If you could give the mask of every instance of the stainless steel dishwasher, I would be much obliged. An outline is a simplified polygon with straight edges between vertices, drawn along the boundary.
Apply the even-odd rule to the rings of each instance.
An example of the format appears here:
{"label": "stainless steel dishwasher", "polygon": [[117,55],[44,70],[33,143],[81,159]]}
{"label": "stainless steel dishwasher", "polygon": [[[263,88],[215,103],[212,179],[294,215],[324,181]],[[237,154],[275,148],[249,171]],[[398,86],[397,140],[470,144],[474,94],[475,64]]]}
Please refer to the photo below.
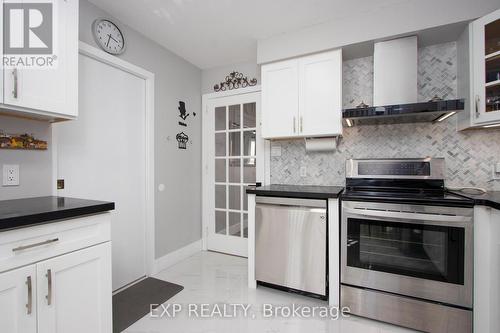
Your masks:
{"label": "stainless steel dishwasher", "polygon": [[255,263],[256,281],[306,292],[326,297],[326,271],[327,217],[326,200],[301,199],[268,197],[258,197],[256,198],[255,233]]}

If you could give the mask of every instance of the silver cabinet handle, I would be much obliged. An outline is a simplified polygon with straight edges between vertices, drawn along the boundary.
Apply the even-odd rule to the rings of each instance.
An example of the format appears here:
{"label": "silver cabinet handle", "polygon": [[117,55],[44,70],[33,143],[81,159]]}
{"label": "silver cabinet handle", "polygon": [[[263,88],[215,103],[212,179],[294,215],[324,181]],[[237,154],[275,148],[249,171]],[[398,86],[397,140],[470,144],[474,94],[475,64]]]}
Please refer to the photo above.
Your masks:
{"label": "silver cabinet handle", "polygon": [[475,112],[476,118],[479,118],[480,114],[479,109],[480,98],[479,95],[476,95],[475,106]]}
{"label": "silver cabinet handle", "polygon": [[300,131],[302,134],[303,130],[303,118],[304,117],[300,116],[300,126],[299,124],[300,128]]}
{"label": "silver cabinet handle", "polygon": [[27,310],[27,314],[30,315],[32,312],[32,280],[31,276],[28,276],[27,279],[26,283],[28,291],[28,301],[26,305]]}
{"label": "silver cabinet handle", "polygon": [[13,253],[14,252],[20,251],[40,246],[45,245],[59,241],[58,237],[53,239],[50,239],[45,241],[33,244],[22,246],[17,247],[12,249]]}
{"label": "silver cabinet handle", "polygon": [[296,133],[296,117],[293,117],[293,133]]}
{"label": "silver cabinet handle", "polygon": [[48,269],[46,275],[48,283],[48,290],[46,298],[47,300],[47,305],[51,305],[52,293],[52,274],[51,269]]}
{"label": "silver cabinet handle", "polygon": [[14,82],[12,94],[13,94],[13,97],[17,99],[18,97],[18,72],[17,68],[14,68],[12,71],[13,78]]}

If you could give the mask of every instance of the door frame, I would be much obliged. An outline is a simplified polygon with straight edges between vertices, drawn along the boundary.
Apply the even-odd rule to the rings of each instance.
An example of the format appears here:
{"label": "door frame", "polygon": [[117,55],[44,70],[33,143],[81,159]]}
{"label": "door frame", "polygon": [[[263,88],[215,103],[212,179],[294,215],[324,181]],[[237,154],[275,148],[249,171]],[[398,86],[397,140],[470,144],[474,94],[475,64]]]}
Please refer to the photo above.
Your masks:
{"label": "door frame", "polygon": [[[101,50],[84,42],[79,41],[79,55],[83,55],[105,64],[133,75],[145,81],[145,236],[145,256],[146,276],[151,276],[154,272],[155,250],[155,239],[154,235],[155,217],[155,181],[154,146],[155,142],[154,121],[155,116],[154,111],[154,102],[155,74]],[[56,182],[57,178],[57,137],[52,130],[52,182],[53,186],[52,191],[53,195],[57,197],[57,186]]]}
{"label": "door frame", "polygon": [[[261,93],[261,85],[256,85],[256,86],[227,91],[203,94],[202,97],[202,152],[202,251],[208,251],[208,234],[210,210],[210,206],[207,199],[212,196],[211,189],[212,184],[210,175],[207,174],[208,164],[212,159],[209,155],[210,153],[207,140],[205,139],[208,135],[212,135],[208,127],[207,117],[209,103],[214,100],[221,98],[230,97],[253,93]],[[264,163],[264,176],[263,185],[267,185],[270,184],[270,140],[264,140],[264,150],[261,157],[257,155],[257,160],[261,159]],[[261,126],[260,122],[257,126]]]}

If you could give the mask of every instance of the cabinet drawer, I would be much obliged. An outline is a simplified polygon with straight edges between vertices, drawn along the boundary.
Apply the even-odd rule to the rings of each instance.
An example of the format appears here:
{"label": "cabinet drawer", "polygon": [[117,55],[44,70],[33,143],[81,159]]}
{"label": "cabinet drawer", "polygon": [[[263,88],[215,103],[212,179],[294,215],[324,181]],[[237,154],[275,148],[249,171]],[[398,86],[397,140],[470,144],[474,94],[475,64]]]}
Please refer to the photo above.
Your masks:
{"label": "cabinet drawer", "polygon": [[110,241],[111,237],[110,226],[110,220],[111,212],[101,214],[66,220],[47,224],[0,232],[0,272],[1,272],[73,251],[100,243]]}

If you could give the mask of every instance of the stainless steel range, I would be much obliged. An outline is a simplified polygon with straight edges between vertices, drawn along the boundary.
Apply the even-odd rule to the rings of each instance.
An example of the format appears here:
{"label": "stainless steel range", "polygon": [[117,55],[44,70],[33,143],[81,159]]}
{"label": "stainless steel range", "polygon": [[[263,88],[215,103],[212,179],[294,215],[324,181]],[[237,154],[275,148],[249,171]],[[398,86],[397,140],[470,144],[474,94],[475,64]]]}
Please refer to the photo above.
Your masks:
{"label": "stainless steel range", "polygon": [[353,314],[367,317],[427,332],[472,332],[473,240],[473,203],[468,199],[446,192],[444,185],[445,164],[443,159],[417,159],[348,160],[346,164],[346,190],[343,194],[341,236],[341,304],[350,308]]}

